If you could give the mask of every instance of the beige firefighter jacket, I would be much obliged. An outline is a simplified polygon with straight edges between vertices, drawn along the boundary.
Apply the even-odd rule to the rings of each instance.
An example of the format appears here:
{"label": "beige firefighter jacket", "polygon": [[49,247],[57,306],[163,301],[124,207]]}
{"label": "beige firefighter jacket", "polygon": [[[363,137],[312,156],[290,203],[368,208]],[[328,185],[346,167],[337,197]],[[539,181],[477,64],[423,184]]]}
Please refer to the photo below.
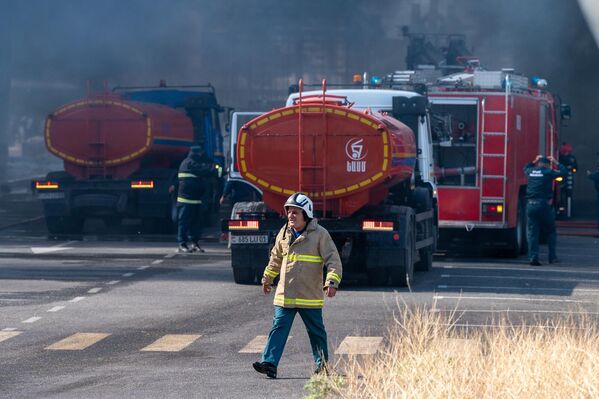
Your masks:
{"label": "beige firefighter jacket", "polygon": [[[319,225],[316,219],[312,219],[302,234],[290,243],[293,238],[293,234],[290,228],[283,227],[277,235],[274,247],[271,252],[269,263],[265,269],[262,283],[270,285],[280,273],[280,279],[275,293],[274,304],[287,308],[322,308],[324,304],[324,288],[329,287],[338,288],[342,274],[342,265],[338,252],[332,239],[327,230]],[[327,268],[326,281],[323,288],[323,265]]]}

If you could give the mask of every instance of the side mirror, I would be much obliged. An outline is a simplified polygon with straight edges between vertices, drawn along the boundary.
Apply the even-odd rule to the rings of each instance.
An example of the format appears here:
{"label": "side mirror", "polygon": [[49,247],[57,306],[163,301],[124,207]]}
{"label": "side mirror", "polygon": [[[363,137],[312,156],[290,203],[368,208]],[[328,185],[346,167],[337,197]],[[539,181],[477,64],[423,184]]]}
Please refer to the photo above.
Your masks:
{"label": "side mirror", "polygon": [[570,120],[571,118],[571,108],[569,104],[561,104],[560,109],[560,113],[562,121],[563,120]]}
{"label": "side mirror", "polygon": [[426,115],[427,112],[428,100],[425,96],[402,97],[398,96],[392,98],[393,112],[393,116],[410,115]]}

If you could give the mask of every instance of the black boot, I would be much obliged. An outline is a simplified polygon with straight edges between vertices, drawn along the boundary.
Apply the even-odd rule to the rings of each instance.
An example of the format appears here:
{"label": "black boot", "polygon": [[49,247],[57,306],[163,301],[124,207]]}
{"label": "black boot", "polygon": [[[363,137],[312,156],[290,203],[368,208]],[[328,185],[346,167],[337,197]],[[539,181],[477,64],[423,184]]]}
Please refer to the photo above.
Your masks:
{"label": "black boot", "polygon": [[270,363],[266,362],[256,362],[254,363],[253,364],[253,368],[258,372],[262,374],[266,374],[268,378],[276,379],[277,377],[277,367],[274,365]]}
{"label": "black boot", "polygon": [[325,364],[321,364],[319,365],[318,365],[314,372],[314,374],[326,376],[330,376],[330,372],[328,368]]}

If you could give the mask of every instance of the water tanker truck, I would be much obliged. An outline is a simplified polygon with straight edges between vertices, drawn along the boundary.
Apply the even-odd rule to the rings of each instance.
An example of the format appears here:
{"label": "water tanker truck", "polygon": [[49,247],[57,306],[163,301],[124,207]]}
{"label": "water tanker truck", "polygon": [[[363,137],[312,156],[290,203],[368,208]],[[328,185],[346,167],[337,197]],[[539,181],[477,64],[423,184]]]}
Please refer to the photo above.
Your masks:
{"label": "water tanker truck", "polygon": [[418,166],[420,145],[430,145],[430,130],[424,137],[425,143],[420,142],[412,129],[398,120],[399,116],[418,121],[427,121],[427,99],[421,95],[390,90],[378,92],[380,98],[387,98],[389,106],[388,113],[354,109],[347,96],[330,94],[324,84],[321,94],[302,95],[301,90],[288,106],[261,115],[243,125],[238,133],[235,158],[236,168],[244,179],[262,190],[263,202],[242,205],[233,219],[224,221],[223,227],[230,235],[234,278],[237,283],[255,283],[261,277],[276,235],[285,223],[283,205],[286,199],[296,191],[305,192],[312,200],[319,223],[329,231],[342,257],[345,281],[366,277],[371,284],[407,286],[413,280],[414,270],[427,270],[431,267],[436,235],[436,219],[434,187],[421,179]]}
{"label": "water tanker truck", "polygon": [[[222,137],[218,115],[222,108],[217,104],[213,86],[167,87],[162,81],[160,87],[117,88],[114,92],[95,95],[61,106],[47,117],[44,134],[46,146],[50,152],[64,161],[64,171],[49,172],[45,180],[33,182],[35,191],[43,204],[49,234],[80,234],[85,219],[90,217],[103,219],[108,225],[118,225],[123,218],[141,219],[143,228],[154,231],[172,225],[173,196],[169,192],[169,186],[173,183],[179,165],[192,145],[200,145],[215,166],[214,192],[219,189],[218,170],[223,167]],[[213,207],[217,193],[207,194],[206,211]]]}

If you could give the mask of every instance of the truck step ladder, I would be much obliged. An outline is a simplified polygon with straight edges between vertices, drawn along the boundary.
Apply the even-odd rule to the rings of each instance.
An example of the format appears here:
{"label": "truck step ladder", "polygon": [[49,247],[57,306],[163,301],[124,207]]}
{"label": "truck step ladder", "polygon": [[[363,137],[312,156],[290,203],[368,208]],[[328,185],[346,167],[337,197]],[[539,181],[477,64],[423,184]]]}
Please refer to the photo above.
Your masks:
{"label": "truck step ladder", "polygon": [[[299,83],[299,97],[298,101],[299,111],[298,116],[299,120],[298,127],[298,191],[304,192],[311,197],[315,210],[321,210],[323,217],[326,215],[327,210],[326,191],[327,183],[326,179],[327,175],[327,125],[328,119],[326,109],[326,80],[322,80],[322,104],[317,104],[321,112],[307,112],[303,111],[304,99],[302,96],[303,88],[303,82],[300,78]],[[322,155],[318,156],[318,149],[315,144],[316,136],[312,137],[313,142],[310,154],[304,154],[304,139],[303,124],[304,118],[321,118],[321,131],[323,142],[322,149]],[[309,103],[314,108],[315,104],[313,98]],[[306,158],[311,159],[306,162]]]}
{"label": "truck step ladder", "polygon": [[[504,210],[506,202],[507,166],[508,130],[508,104],[511,92],[508,76],[506,78],[506,86],[504,100],[502,103],[502,108],[488,109],[486,103],[486,98],[481,101],[482,120],[481,127],[481,136],[482,138],[480,160],[480,195],[481,203],[500,203]],[[489,188],[496,184],[499,179],[501,182],[501,189],[498,195],[489,195]],[[489,118],[503,117],[503,125],[499,128],[496,123],[491,129],[489,126]],[[486,173],[485,165],[490,166],[493,162],[495,167],[494,173]],[[488,147],[493,139],[495,142],[495,147],[492,152]],[[502,222],[506,223],[506,212],[502,212]],[[501,173],[497,169],[497,163],[501,163]],[[496,149],[498,145],[500,149]]]}

